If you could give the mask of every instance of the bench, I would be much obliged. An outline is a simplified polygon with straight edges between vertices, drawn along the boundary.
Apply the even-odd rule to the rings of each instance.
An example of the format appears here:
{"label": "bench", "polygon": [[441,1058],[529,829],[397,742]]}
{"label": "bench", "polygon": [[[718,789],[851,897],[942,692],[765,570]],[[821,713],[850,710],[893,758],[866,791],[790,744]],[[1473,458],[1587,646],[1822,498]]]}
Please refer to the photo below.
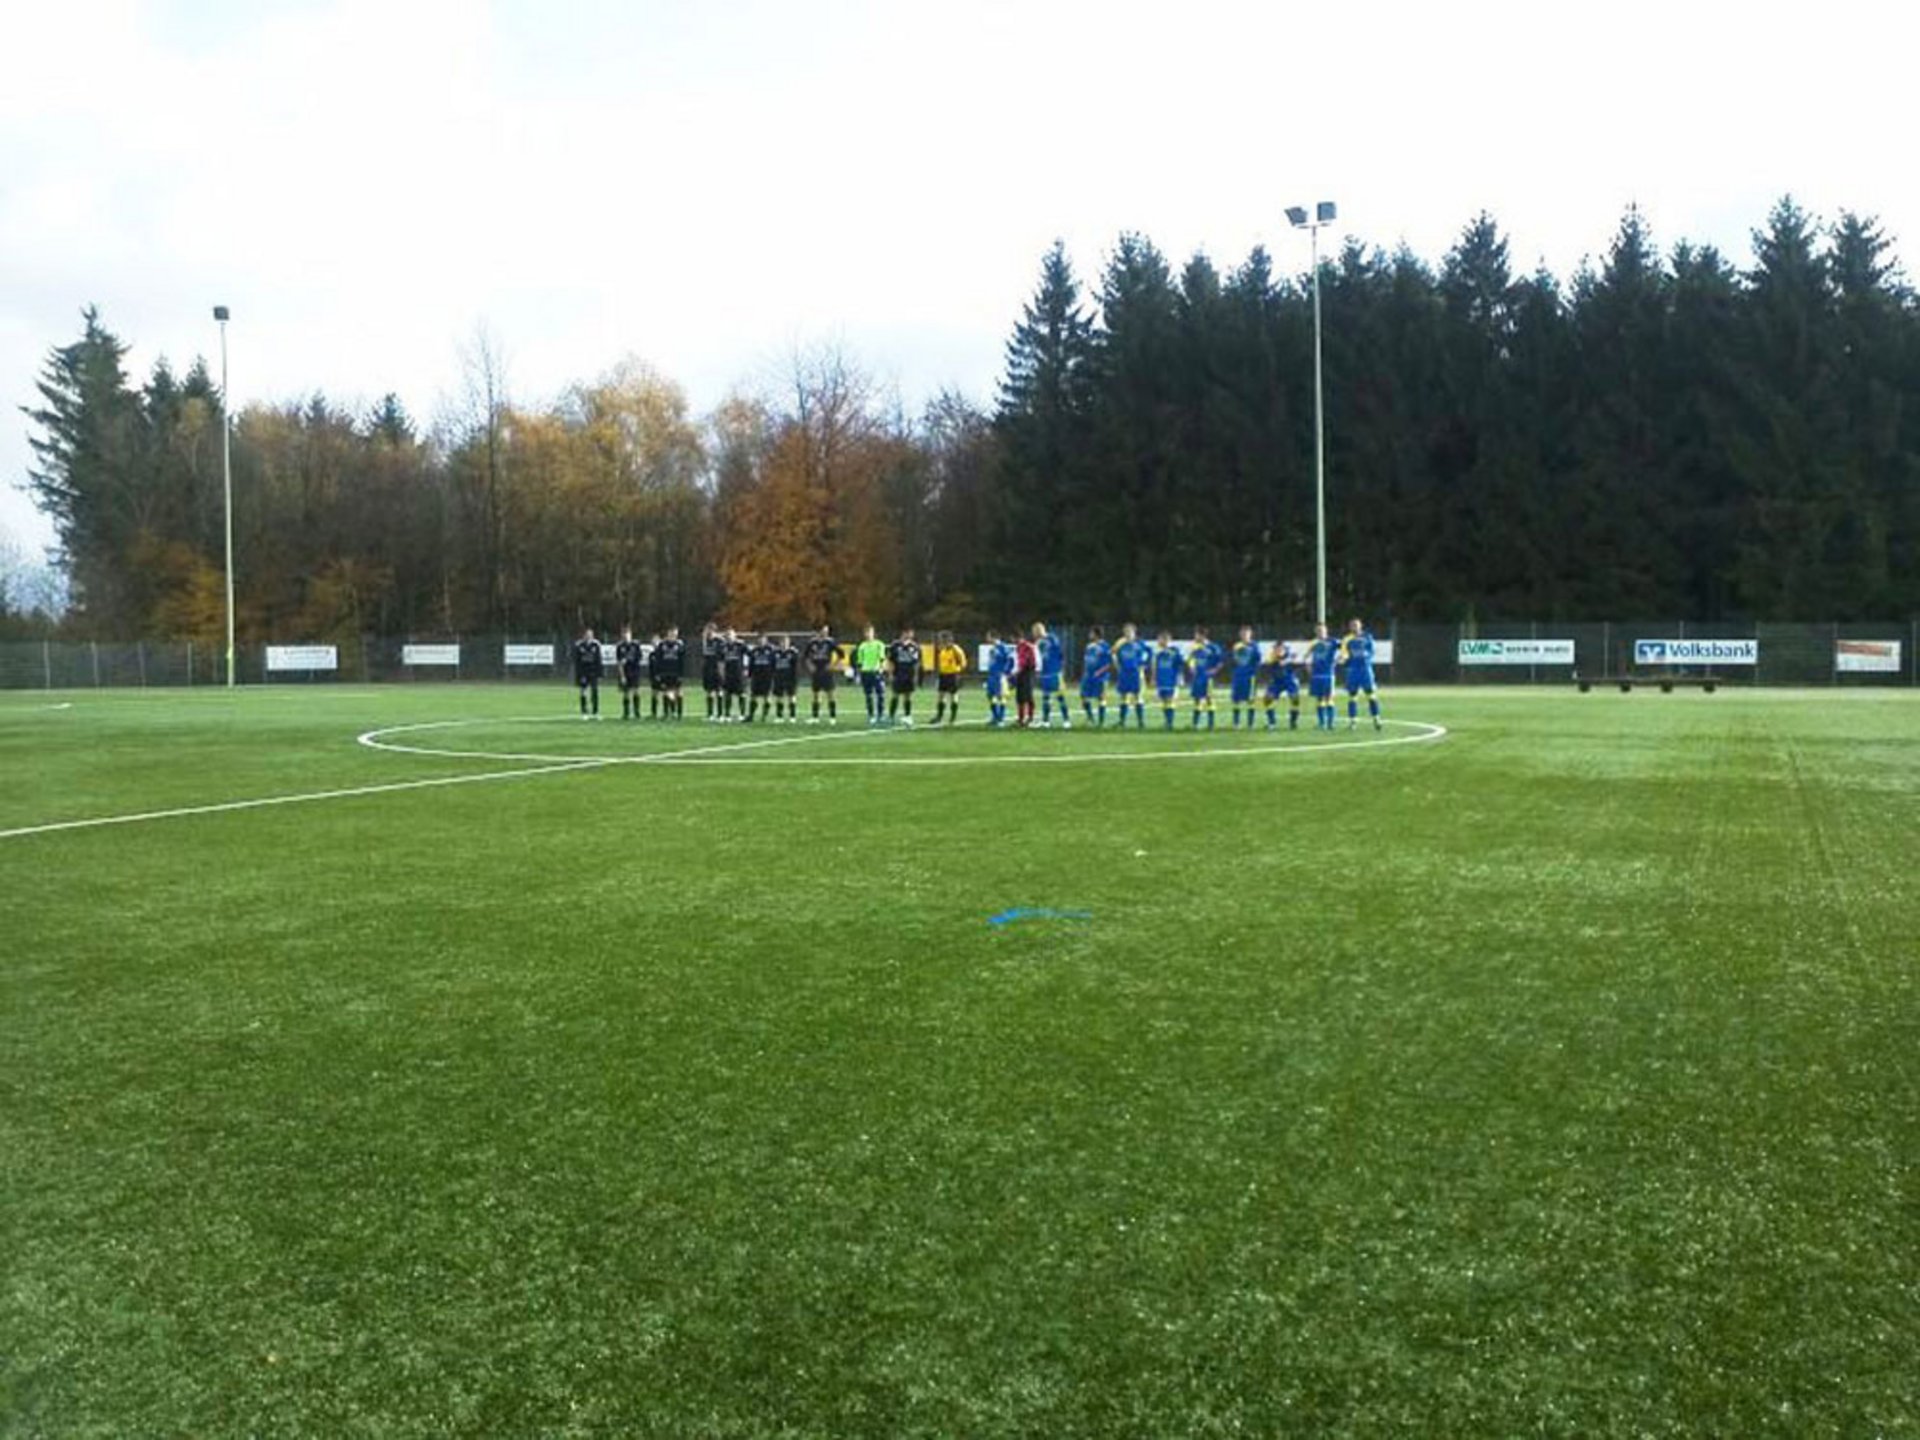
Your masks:
{"label": "bench", "polygon": [[1670,693],[1677,687],[1697,687],[1704,693],[1713,693],[1718,686],[1726,682],[1726,677],[1712,674],[1668,673],[1647,673],[1597,677],[1576,673],[1573,677],[1580,693],[1588,693],[1594,685],[1617,685],[1621,693],[1629,693],[1635,685],[1656,686],[1664,693]]}

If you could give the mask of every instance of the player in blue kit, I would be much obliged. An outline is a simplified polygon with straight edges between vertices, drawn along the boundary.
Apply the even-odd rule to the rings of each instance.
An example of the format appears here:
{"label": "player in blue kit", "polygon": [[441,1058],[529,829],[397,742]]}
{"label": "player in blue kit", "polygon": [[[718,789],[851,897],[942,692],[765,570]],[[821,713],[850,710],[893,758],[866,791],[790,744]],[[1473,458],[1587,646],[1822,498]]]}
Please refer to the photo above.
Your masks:
{"label": "player in blue kit", "polygon": [[1252,729],[1255,722],[1255,691],[1263,656],[1262,648],[1255,639],[1252,627],[1243,625],[1231,653],[1232,668],[1231,683],[1232,728],[1240,729],[1243,707],[1247,728]]}
{"label": "player in blue kit", "polygon": [[1031,629],[1037,657],[1037,681],[1041,695],[1040,728],[1049,728],[1053,705],[1058,704],[1063,728],[1071,728],[1067,699],[1061,692],[1065,661],[1064,647],[1058,636],[1051,634],[1045,625],[1036,622]]}
{"label": "player in blue kit", "polygon": [[1158,642],[1153,654],[1152,670],[1155,690],[1164,713],[1165,728],[1171,730],[1174,725],[1176,696],[1185,667],[1185,661],[1179,649],[1173,643],[1170,632],[1162,630],[1159,635]]}
{"label": "player in blue kit", "polygon": [[1193,707],[1189,728],[1198,728],[1203,712],[1208,730],[1214,729],[1214,705],[1211,692],[1213,677],[1225,659],[1221,648],[1210,640],[1204,628],[1196,627],[1187,658],[1187,671],[1190,697]]}
{"label": "player in blue kit", "polygon": [[1264,694],[1266,724],[1269,731],[1277,729],[1276,703],[1284,695],[1288,702],[1288,721],[1290,730],[1297,730],[1300,717],[1300,687],[1295,657],[1290,646],[1284,641],[1278,641],[1271,648],[1269,659],[1271,667],[1268,681]]}
{"label": "player in blue kit", "polygon": [[1089,629],[1089,641],[1084,652],[1080,686],[1080,696],[1085,716],[1089,723],[1104,727],[1107,713],[1106,692],[1113,670],[1113,649],[1105,642],[1102,629],[1095,625]]}
{"label": "player in blue kit", "polygon": [[1316,628],[1314,641],[1308,650],[1309,692],[1315,704],[1316,728],[1331,731],[1334,727],[1335,710],[1333,697],[1335,677],[1340,658],[1340,643],[1330,637],[1326,626],[1320,623]]}
{"label": "player in blue kit", "polygon": [[1341,651],[1346,670],[1349,730],[1356,728],[1359,708],[1358,699],[1363,692],[1366,696],[1373,727],[1377,730],[1383,728],[1374,670],[1375,640],[1358,617],[1350,621]]}
{"label": "player in blue kit", "polygon": [[1141,700],[1144,673],[1151,664],[1152,648],[1138,637],[1136,627],[1130,623],[1123,627],[1120,640],[1111,650],[1121,729],[1126,727],[1128,705],[1132,705],[1138,729],[1144,729],[1144,706]]}
{"label": "player in blue kit", "polygon": [[1006,719],[1006,693],[1014,662],[1013,648],[1002,639],[997,631],[989,630],[986,634],[985,690],[990,712],[989,726],[1002,727]]}

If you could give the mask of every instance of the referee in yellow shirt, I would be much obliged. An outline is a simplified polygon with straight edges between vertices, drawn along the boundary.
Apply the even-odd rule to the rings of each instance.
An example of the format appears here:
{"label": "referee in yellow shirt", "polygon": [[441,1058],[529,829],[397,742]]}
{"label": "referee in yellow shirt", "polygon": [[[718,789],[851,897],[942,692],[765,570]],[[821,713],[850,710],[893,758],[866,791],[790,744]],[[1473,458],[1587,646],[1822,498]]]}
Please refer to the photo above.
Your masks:
{"label": "referee in yellow shirt", "polygon": [[937,698],[934,724],[957,722],[960,678],[966,667],[966,656],[964,650],[958,646],[951,631],[941,631],[938,635],[931,664],[937,679]]}

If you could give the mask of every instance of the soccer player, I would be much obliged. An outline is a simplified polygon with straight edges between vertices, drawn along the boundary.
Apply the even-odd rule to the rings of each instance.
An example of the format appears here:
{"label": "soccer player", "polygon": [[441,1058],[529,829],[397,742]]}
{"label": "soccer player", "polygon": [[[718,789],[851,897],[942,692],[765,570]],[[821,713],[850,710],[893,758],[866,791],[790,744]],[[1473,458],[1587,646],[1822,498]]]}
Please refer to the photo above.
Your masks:
{"label": "soccer player", "polygon": [[599,718],[599,682],[604,670],[604,661],[599,643],[592,628],[588,626],[572,647],[573,674],[579,697],[579,710],[582,718]]}
{"label": "soccer player", "polygon": [[1300,717],[1300,687],[1296,664],[1296,658],[1286,641],[1276,641],[1270,652],[1270,676],[1264,694],[1266,725],[1270,731],[1277,728],[1276,702],[1283,695],[1287,698],[1289,730],[1297,730]]}
{"label": "soccer player", "polygon": [[892,669],[892,693],[889,703],[889,720],[899,716],[907,728],[912,728],[913,695],[917,687],[922,658],[920,647],[911,628],[906,628],[888,648],[888,659]]}
{"label": "soccer player", "polygon": [[1115,676],[1115,687],[1120,712],[1119,719],[1121,728],[1125,728],[1129,703],[1133,706],[1137,727],[1144,730],[1144,706],[1141,699],[1144,674],[1152,662],[1152,647],[1139,639],[1135,625],[1128,623],[1123,628],[1120,641],[1113,647],[1112,658]]}
{"label": "soccer player", "polygon": [[1176,697],[1185,662],[1169,631],[1163,630],[1159,633],[1157,646],[1154,651],[1152,667],[1155,690],[1164,713],[1165,728],[1171,730],[1174,726]]}
{"label": "soccer player", "polygon": [[1252,626],[1242,626],[1231,654],[1232,665],[1231,684],[1232,728],[1240,729],[1243,706],[1247,729],[1253,729],[1255,721],[1255,703],[1254,694],[1263,657],[1262,648],[1255,639]]}
{"label": "soccer player", "polygon": [[951,631],[942,631],[938,634],[935,652],[935,668],[937,679],[937,703],[934,724],[939,725],[943,720],[949,725],[957,723],[960,680],[966,665],[965,651],[958,646]]}
{"label": "soccer player", "polygon": [[1212,679],[1225,658],[1219,646],[1213,643],[1203,627],[1196,627],[1188,657],[1189,692],[1193,707],[1190,728],[1198,728],[1203,712],[1208,730],[1214,729],[1215,713],[1211,690]]}
{"label": "soccer player", "polygon": [[1349,730],[1357,728],[1358,696],[1365,693],[1374,729],[1381,730],[1383,725],[1374,672],[1375,640],[1360,618],[1351,619],[1340,652],[1345,665],[1348,700]]}
{"label": "soccer player", "polygon": [[735,719],[734,710],[738,708],[740,721],[748,719],[749,711],[746,691],[748,659],[750,648],[733,627],[725,629],[721,650],[722,677],[721,718],[723,722]]}
{"label": "soccer player", "polygon": [[[659,719],[661,711],[663,690],[660,651],[663,636],[656,630],[645,648],[645,663],[649,692],[649,719]],[[637,719],[638,710],[636,693],[635,702],[635,715]]]}
{"label": "soccer player", "polygon": [[870,624],[864,627],[863,638],[855,651],[855,667],[862,687],[869,727],[877,727],[885,717],[885,682],[884,669],[887,657],[887,646],[878,640],[875,627]]}
{"label": "soccer player", "polygon": [[[1029,728],[1033,722],[1035,681],[1039,662],[1038,648],[1033,639],[1021,635],[1014,649],[1013,679],[1016,703],[1016,727]],[[1037,624],[1032,628],[1036,635],[1044,632],[1044,627]]]}
{"label": "soccer player", "polygon": [[774,658],[775,646],[770,635],[762,634],[748,649],[750,697],[747,714],[749,720],[764,720],[769,717],[772,707],[771,699],[774,682]]}
{"label": "soccer player", "polygon": [[621,640],[616,645],[615,655],[618,672],[618,683],[621,695],[623,720],[639,718],[638,694],[642,665],[643,647],[634,637],[630,625],[622,628]]}
{"label": "soccer player", "polygon": [[649,661],[657,675],[661,701],[666,718],[679,719],[685,714],[682,686],[687,648],[677,626],[669,626],[651,653]]}
{"label": "soccer player", "polygon": [[777,723],[797,723],[797,683],[800,652],[793,644],[790,635],[775,636],[772,655],[772,671],[775,718]]}
{"label": "soccer player", "polygon": [[1064,647],[1058,636],[1051,634],[1043,623],[1036,623],[1031,627],[1037,656],[1038,679],[1041,698],[1040,727],[1049,729],[1053,705],[1058,703],[1063,728],[1071,728],[1070,715],[1066,698],[1061,692],[1065,661]]}
{"label": "soccer player", "polygon": [[716,625],[710,622],[703,627],[701,644],[702,682],[706,700],[706,720],[711,723],[719,718],[722,699],[722,653],[725,642]]}
{"label": "soccer player", "polygon": [[823,696],[827,708],[829,725],[837,725],[837,702],[834,692],[838,646],[829,626],[823,624],[804,646],[803,655],[809,670],[811,694],[811,725],[819,722]]}
{"label": "soccer player", "polygon": [[989,709],[989,725],[996,728],[1004,726],[1006,718],[1006,693],[1014,662],[1013,648],[1001,639],[998,631],[989,629],[985,637],[987,656],[985,675],[985,691]]}
{"label": "soccer player", "polygon": [[1315,704],[1316,729],[1331,731],[1334,727],[1334,682],[1340,656],[1340,643],[1331,638],[1324,623],[1316,625],[1315,638],[1308,651],[1309,693]]}
{"label": "soccer player", "polygon": [[1106,690],[1113,671],[1113,650],[1104,639],[1103,630],[1097,625],[1089,629],[1089,640],[1083,656],[1080,689],[1083,711],[1088,722],[1104,727],[1107,713]]}

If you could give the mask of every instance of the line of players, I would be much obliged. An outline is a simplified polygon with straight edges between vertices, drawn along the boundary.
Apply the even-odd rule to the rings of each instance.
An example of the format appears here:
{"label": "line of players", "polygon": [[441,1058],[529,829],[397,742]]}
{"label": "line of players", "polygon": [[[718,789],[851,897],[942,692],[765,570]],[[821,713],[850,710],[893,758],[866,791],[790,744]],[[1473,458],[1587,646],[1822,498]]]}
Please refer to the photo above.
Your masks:
{"label": "line of players", "polygon": [[[1382,726],[1371,633],[1357,617],[1336,641],[1321,624],[1303,656],[1283,641],[1264,649],[1245,626],[1229,651],[1198,627],[1184,649],[1164,629],[1151,644],[1129,623],[1111,645],[1098,625],[1090,629],[1078,688],[1085,723],[1105,726],[1110,688],[1118,706],[1117,724],[1125,729],[1130,708],[1137,728],[1145,729],[1147,681],[1168,730],[1183,699],[1191,708],[1189,728],[1215,728],[1214,683],[1227,671],[1233,728],[1254,728],[1263,711],[1267,729],[1277,729],[1279,702],[1286,701],[1289,729],[1298,729],[1301,705],[1300,671],[1304,668],[1319,730],[1336,728],[1336,682],[1345,682],[1349,729],[1357,726],[1362,695],[1375,730]],[[826,625],[797,646],[787,634],[765,634],[753,640],[711,624],[703,631],[700,653],[708,722],[799,723],[798,681],[803,666],[809,674],[810,723],[838,724],[836,682],[841,647]],[[965,653],[944,630],[932,648],[931,667],[911,627],[887,643],[868,625],[852,656],[869,726],[913,722],[913,698],[930,667],[938,688],[934,724],[957,722]],[[1011,693],[1014,726],[1049,728],[1057,705],[1062,728],[1071,728],[1063,644],[1038,622],[1028,634],[1009,639],[989,630],[985,679],[990,727],[1006,727]],[[641,676],[648,681],[650,718],[684,717],[683,679],[688,647],[673,626],[644,647],[627,628],[614,650],[624,719],[639,719]],[[591,628],[572,647],[581,716],[598,719],[602,650]]]}
{"label": "line of players", "polygon": [[[1130,710],[1137,728],[1145,729],[1148,681],[1167,730],[1173,728],[1181,701],[1191,706],[1190,728],[1215,728],[1215,684],[1227,671],[1233,728],[1255,728],[1262,711],[1267,729],[1278,729],[1278,704],[1285,699],[1290,729],[1298,729],[1301,704],[1300,669],[1306,669],[1308,692],[1315,703],[1316,729],[1334,730],[1337,716],[1336,683],[1345,682],[1349,728],[1357,727],[1362,695],[1375,730],[1383,725],[1374,666],[1375,640],[1357,617],[1338,640],[1321,624],[1303,657],[1284,641],[1262,648],[1251,627],[1242,627],[1231,650],[1224,649],[1199,627],[1183,649],[1165,629],[1149,644],[1130,623],[1110,645],[1100,627],[1091,627],[1082,665],[1079,694],[1084,722],[1101,727],[1107,723],[1109,689],[1118,705],[1118,725],[1125,729]],[[1029,635],[1007,639],[992,631],[987,634],[986,689],[992,727],[1008,724],[1008,694],[1012,693],[1014,726],[1049,728],[1056,705],[1063,729],[1074,723],[1064,688],[1064,648],[1043,624],[1034,624]],[[1040,708],[1035,720],[1036,690]]]}

